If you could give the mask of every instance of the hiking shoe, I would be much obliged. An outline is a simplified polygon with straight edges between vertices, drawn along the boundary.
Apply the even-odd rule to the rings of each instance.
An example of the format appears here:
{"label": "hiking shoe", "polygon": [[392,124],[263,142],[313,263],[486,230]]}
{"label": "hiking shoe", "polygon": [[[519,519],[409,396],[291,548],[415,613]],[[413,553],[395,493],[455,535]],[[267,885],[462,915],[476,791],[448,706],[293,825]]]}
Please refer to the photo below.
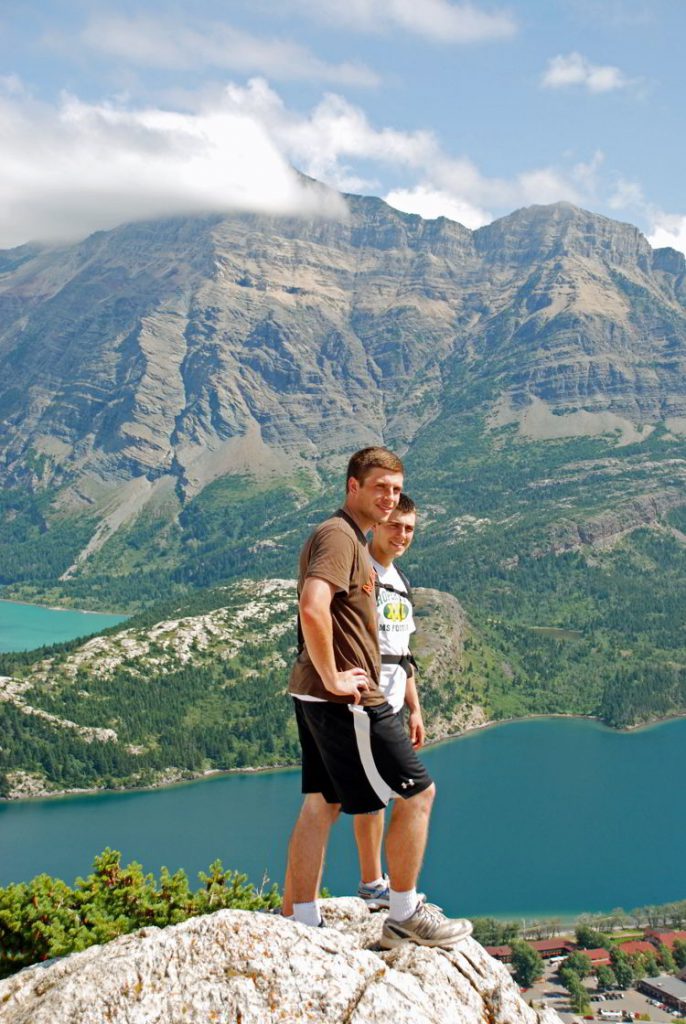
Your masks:
{"label": "hiking shoe", "polygon": [[357,896],[365,902],[370,911],[384,909],[388,909],[390,905],[390,891],[388,878],[385,875],[382,883],[372,884],[360,883],[357,892]]}
{"label": "hiking shoe", "polygon": [[412,916],[401,922],[388,918],[384,922],[380,944],[383,949],[392,949],[407,941],[430,947],[452,947],[466,938],[472,933],[472,923],[465,919],[449,919],[433,904],[420,902]]}
{"label": "hiking shoe", "polygon": [[[360,882],[357,892],[357,897],[363,900],[370,911],[385,909],[390,908],[390,885],[388,876],[384,875],[383,883],[375,885]],[[426,902],[426,895],[423,893],[417,893],[418,902]]]}

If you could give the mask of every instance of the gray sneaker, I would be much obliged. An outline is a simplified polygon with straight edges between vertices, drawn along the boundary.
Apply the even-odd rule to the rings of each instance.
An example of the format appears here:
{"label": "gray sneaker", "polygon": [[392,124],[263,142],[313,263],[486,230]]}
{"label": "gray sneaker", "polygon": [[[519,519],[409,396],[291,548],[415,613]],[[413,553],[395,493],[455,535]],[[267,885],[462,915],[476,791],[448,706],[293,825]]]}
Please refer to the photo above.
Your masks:
{"label": "gray sneaker", "polygon": [[465,919],[451,919],[446,917],[438,907],[432,904],[420,902],[412,916],[401,922],[388,917],[384,923],[380,942],[382,949],[392,949],[407,941],[422,945],[434,947],[452,947],[472,934],[472,923]]}

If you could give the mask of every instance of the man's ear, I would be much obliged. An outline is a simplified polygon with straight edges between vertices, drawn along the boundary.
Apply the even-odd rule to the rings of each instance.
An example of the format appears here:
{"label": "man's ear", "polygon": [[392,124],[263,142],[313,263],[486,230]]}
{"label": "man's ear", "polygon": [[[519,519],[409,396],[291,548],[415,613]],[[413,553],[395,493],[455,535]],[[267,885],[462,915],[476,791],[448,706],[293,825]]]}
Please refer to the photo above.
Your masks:
{"label": "man's ear", "polygon": [[359,490],[359,481],[354,477],[349,477],[347,484],[347,489],[348,493],[355,495]]}

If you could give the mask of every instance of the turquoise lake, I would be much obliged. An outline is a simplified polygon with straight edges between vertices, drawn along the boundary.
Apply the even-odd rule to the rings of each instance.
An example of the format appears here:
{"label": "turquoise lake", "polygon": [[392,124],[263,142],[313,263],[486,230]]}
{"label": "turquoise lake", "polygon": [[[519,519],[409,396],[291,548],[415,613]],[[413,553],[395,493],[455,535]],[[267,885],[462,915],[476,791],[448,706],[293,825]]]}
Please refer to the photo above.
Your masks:
{"label": "turquoise lake", "polygon": [[[566,915],[686,899],[686,816],[683,809],[684,769],[686,762],[686,718],[630,733],[616,733],[592,721],[572,719],[535,719],[484,730],[426,751],[426,762],[439,787],[421,888],[451,914],[523,917]],[[184,867],[193,880],[215,857],[259,881],[265,872],[273,879],[281,881],[287,840],[301,800],[297,770],[222,776],[152,792],[86,795],[0,805],[0,884],[29,879],[43,870],[72,882],[76,875],[87,873],[94,855],[107,846],[121,850],[126,860],[139,860],[148,871]],[[343,819],[335,826],[324,881],[334,894],[354,893],[358,875],[349,820]]]}
{"label": "turquoise lake", "polygon": [[123,621],[126,616],[55,609],[0,600],[0,652],[29,650],[44,645],[53,644],[88,636]]}

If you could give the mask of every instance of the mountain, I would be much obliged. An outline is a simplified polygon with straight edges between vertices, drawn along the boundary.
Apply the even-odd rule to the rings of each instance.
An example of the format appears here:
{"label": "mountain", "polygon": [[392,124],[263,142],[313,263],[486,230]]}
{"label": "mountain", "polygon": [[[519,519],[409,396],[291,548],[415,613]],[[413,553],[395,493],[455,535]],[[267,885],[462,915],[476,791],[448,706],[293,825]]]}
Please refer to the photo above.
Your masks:
{"label": "mountain", "polygon": [[686,293],[684,257],[669,250],[652,251],[637,229],[564,205],[523,209],[474,233],[446,219],[430,221],[397,212],[376,199],[348,197],[349,219],[344,222],[235,217],[176,220],[125,226],[61,250],[13,250],[0,261],[0,358],[3,482],[58,485],[61,505],[103,507],[114,491],[131,516],[167,487],[184,503],[216,477],[240,470],[289,471],[378,439],[404,448],[455,399],[468,408],[487,388],[497,423],[518,422],[525,433],[541,437],[617,430],[633,438],[639,425],[686,430]]}
{"label": "mountain", "polygon": [[408,487],[422,510],[420,529],[405,564],[414,582],[458,597],[476,628],[489,705],[502,716],[536,711],[594,713],[619,726],[686,709],[686,643],[681,625],[686,611],[686,263],[673,249],[653,250],[637,229],[565,204],[525,208],[474,232],[443,218],[431,221],[400,213],[375,198],[349,196],[343,220],[304,220],[243,215],[187,218],[124,226],[64,248],[28,246],[0,254],[0,499],[2,513],[0,575],[7,596],[129,611],[242,578],[290,577],[306,530],[340,501],[344,460],[355,447],[382,441],[404,454]]}

